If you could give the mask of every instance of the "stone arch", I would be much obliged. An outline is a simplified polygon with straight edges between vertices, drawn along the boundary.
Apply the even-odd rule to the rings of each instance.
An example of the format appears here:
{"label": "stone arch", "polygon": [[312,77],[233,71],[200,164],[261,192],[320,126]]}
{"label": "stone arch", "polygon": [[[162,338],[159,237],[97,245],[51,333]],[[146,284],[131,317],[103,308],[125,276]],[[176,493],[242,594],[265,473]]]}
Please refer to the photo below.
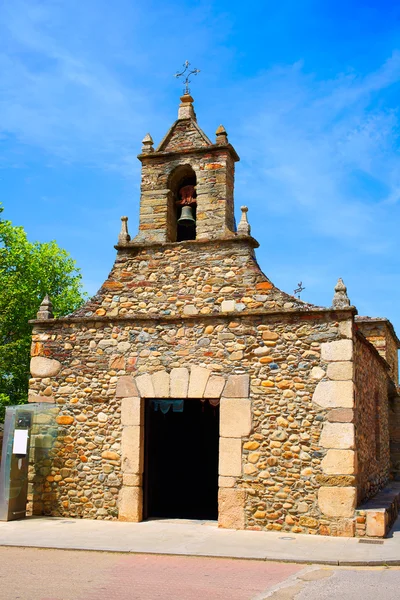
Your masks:
{"label": "stone arch", "polygon": [[250,435],[252,426],[251,403],[249,396],[249,376],[245,374],[235,375],[216,375],[206,368],[193,365],[190,369],[184,367],[158,371],[152,374],[146,374],[135,376],[121,376],[117,382],[116,396],[121,402],[121,424],[122,428],[121,463],[123,482],[119,497],[119,520],[130,521],[141,521],[143,512],[144,429],[144,402],[146,398],[163,399],[169,398],[180,399],[220,399],[220,412],[218,522],[221,527],[244,529],[244,490],[236,487],[237,479],[242,476],[242,443],[244,438]]}
{"label": "stone arch", "polygon": [[[191,231],[189,237],[185,236],[185,228],[179,227],[178,220],[181,215],[182,208],[177,201],[180,199],[180,190],[187,186],[192,186],[196,189],[197,181],[197,176],[193,167],[190,164],[187,163],[176,166],[170,171],[167,182],[168,194],[168,237],[170,241],[182,241],[185,239],[195,239],[196,235],[195,227]],[[194,219],[196,219],[196,215],[197,203],[192,203],[191,208]]]}

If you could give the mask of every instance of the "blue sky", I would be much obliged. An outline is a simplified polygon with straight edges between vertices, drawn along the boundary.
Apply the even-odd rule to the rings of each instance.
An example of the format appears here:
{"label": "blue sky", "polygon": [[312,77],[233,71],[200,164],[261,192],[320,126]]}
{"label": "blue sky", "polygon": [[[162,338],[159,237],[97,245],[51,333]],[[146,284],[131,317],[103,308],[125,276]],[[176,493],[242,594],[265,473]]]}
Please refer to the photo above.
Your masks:
{"label": "blue sky", "polygon": [[306,287],[302,299],[321,305],[330,305],[337,277],[342,276],[360,314],[390,317],[400,334],[399,234],[400,192],[399,128],[400,54],[400,6],[399,2],[359,0],[236,1],[88,0],[3,0],[0,4],[0,189],[6,217],[25,227],[31,240],[55,240],[72,254],[83,273],[86,289],[93,294],[108,274],[113,262],[121,215],[128,214],[131,235],[136,233],[138,212],[141,138],[149,131],[157,144],[176,117],[181,85],[172,77],[186,59],[202,71],[191,83],[199,124],[212,139],[219,123],[224,125],[242,161],[237,166],[235,201],[237,218],[241,204],[248,204],[252,232],[262,245],[256,254],[262,268],[277,286],[291,293],[301,279]]}

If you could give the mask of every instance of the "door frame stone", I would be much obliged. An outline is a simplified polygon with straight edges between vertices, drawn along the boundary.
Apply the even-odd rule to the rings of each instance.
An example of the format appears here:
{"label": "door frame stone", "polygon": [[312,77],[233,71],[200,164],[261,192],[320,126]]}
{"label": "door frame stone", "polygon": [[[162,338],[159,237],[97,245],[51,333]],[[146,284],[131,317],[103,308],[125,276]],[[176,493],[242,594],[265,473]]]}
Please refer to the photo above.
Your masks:
{"label": "door frame stone", "polygon": [[152,374],[145,374],[134,377],[129,375],[119,377],[115,396],[121,400],[121,459],[122,481],[118,504],[120,521],[140,522],[143,518],[144,427],[145,399],[151,398],[158,399],[220,399],[220,405],[218,513],[218,523],[220,527],[243,529],[245,525],[244,511],[245,499],[245,491],[237,487],[237,481],[242,475],[242,454],[243,438],[250,436],[252,425],[251,400],[249,396],[250,378],[245,374],[223,376],[213,374],[209,369],[193,365],[190,370],[184,367],[175,368],[170,371],[160,370]]}

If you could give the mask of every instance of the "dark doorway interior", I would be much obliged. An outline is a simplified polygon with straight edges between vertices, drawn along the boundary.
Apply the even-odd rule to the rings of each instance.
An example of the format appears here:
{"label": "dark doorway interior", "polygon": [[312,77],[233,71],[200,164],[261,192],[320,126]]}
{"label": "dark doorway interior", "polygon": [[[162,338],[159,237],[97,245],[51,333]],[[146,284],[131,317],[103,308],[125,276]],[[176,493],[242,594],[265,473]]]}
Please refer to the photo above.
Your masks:
{"label": "dark doorway interior", "polygon": [[219,406],[213,406],[207,401],[203,402],[194,398],[175,402],[175,412],[172,405],[166,413],[167,404],[160,405],[160,401],[148,400],[146,405],[145,476],[144,484],[145,496],[145,518],[153,517],[203,519],[217,520],[218,514],[218,460],[219,438]]}

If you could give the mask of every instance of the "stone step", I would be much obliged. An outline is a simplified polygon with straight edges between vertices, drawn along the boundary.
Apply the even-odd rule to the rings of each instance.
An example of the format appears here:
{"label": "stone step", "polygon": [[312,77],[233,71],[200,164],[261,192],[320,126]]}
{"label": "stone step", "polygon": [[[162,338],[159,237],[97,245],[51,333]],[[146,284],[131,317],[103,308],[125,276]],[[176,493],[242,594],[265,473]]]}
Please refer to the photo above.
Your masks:
{"label": "stone step", "polygon": [[399,513],[400,507],[400,482],[392,482],[365,503],[356,509],[359,514],[363,511],[366,517],[366,535],[369,537],[386,537],[394,523]]}

